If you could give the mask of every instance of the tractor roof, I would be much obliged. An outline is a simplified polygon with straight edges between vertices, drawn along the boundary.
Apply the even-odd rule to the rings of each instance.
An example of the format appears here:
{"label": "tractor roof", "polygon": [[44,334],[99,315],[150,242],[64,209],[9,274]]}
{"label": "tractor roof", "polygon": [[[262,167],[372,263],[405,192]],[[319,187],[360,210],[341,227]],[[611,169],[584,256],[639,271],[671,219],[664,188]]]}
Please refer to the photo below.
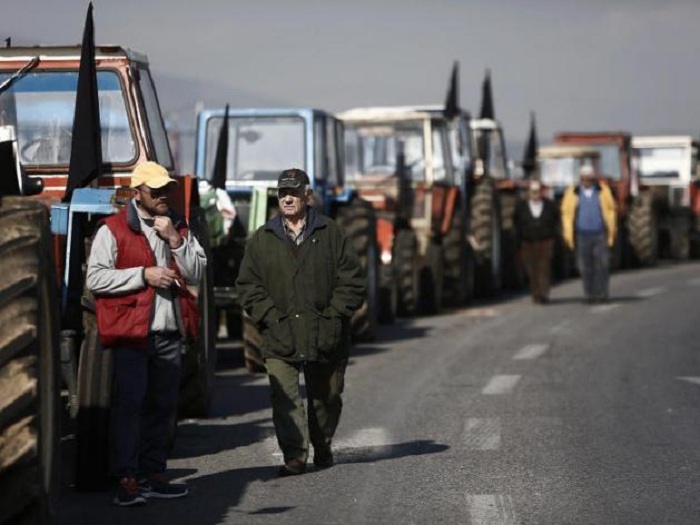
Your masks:
{"label": "tractor roof", "polygon": [[632,146],[635,148],[670,147],[675,146],[688,147],[696,143],[694,137],[687,135],[666,135],[664,136],[633,136],[632,141]]}
{"label": "tractor roof", "polygon": [[582,158],[599,157],[600,155],[599,150],[593,147],[566,145],[551,145],[547,146],[542,146],[538,148],[538,158],[543,159],[570,158]]}
{"label": "tractor roof", "polygon": [[392,107],[368,107],[351,109],[337,114],[337,117],[346,122],[357,122],[355,123],[380,121],[382,122],[391,121],[426,120],[434,117],[429,110],[421,110],[411,106],[396,106]]}
{"label": "tractor roof", "polygon": [[[4,62],[27,61],[38,55],[42,61],[57,61],[80,60],[81,47],[78,45],[73,46],[42,46],[10,47],[0,48],[0,62]],[[104,45],[95,47],[95,56],[96,60],[121,60],[128,59],[136,62],[149,63],[145,54],[116,45]]]}

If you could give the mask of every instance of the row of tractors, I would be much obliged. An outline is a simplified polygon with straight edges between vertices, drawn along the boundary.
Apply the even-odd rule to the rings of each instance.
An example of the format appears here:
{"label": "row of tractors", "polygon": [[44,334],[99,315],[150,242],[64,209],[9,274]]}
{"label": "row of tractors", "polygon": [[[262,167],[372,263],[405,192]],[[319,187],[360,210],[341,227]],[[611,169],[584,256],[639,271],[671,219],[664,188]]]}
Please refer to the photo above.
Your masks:
{"label": "row of tractors", "polygon": [[[277,212],[276,179],[281,170],[295,166],[309,173],[316,207],[342,224],[358,252],[367,276],[367,299],[352,321],[355,340],[372,340],[380,323],[392,323],[396,317],[431,314],[522,286],[513,219],[516,202],[527,179],[517,179],[510,173],[502,129],[494,114],[490,76],[485,77],[480,115],[475,119],[459,105],[458,70],[455,66],[444,106],[377,107],[352,109],[336,115],[316,109],[226,109],[202,111],[198,117],[195,176],[180,176],[173,206],[186,217],[211,261],[200,285],[193,288],[202,312],[198,339],[188,342],[184,357],[179,416],[207,416],[212,395],[219,328],[224,320],[229,337],[243,338],[247,368],[261,371],[259,331],[237,304],[235,281],[248,236]],[[0,269],[4,278],[0,287],[0,523],[51,523],[58,493],[60,420],[65,411],[71,416],[76,440],[76,488],[96,490],[108,483],[109,404],[111,389],[111,353],[99,345],[93,299],[83,285],[91,237],[99,220],[122,209],[129,199],[130,173],[139,162],[152,160],[176,171],[147,57],[119,46],[95,46],[91,7],[81,47],[10,47],[0,50]],[[617,266],[654,263],[660,253],[683,259],[698,252],[695,234],[699,227],[700,191],[693,184],[698,148],[693,140],[637,138],[624,134],[564,134],[556,136],[555,145],[531,151],[527,176],[541,178],[555,197],[574,180],[579,165],[590,162],[611,183],[620,211],[621,234],[614,255]],[[561,249],[557,258],[561,276],[570,276],[572,255]]]}

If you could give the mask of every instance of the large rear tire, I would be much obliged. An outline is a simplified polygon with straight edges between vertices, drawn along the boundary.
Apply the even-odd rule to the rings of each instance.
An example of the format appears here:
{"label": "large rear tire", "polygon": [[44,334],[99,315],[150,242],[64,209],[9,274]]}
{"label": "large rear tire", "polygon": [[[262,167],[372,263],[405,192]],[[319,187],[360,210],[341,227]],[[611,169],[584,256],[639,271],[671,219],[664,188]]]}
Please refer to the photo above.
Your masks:
{"label": "large rear tire", "polygon": [[646,191],[641,193],[629,208],[626,226],[629,242],[634,258],[635,263],[640,266],[645,267],[656,265],[658,258],[658,227],[656,213],[654,207],[652,192]]}
{"label": "large rear tire", "polygon": [[366,286],[367,288],[366,297],[362,305],[354,314],[351,321],[353,339],[360,341],[370,341],[375,338],[378,323],[379,309],[379,254],[376,236],[376,220],[374,210],[370,203],[356,197],[348,205],[338,208],[336,219],[347,236],[352,242],[367,278]]}
{"label": "large rear tire", "polygon": [[55,512],[55,502],[58,491],[59,453],[58,448],[60,412],[58,331],[58,306],[48,210],[40,203],[19,197],[4,198],[0,207],[0,272],[3,277],[0,287],[0,523],[50,523]]}
{"label": "large rear tire", "polygon": [[419,275],[418,244],[415,232],[407,229],[400,229],[396,234],[394,241],[392,258],[397,287],[397,311],[399,316],[411,317],[418,313],[419,305]]}
{"label": "large rear tire", "polygon": [[510,191],[506,193],[500,193],[499,198],[501,213],[501,251],[502,267],[501,282],[503,288],[514,291],[519,291],[523,289],[525,281],[525,273],[518,254],[517,235],[515,229],[514,219],[517,202],[517,196],[514,192]]}
{"label": "large rear tire", "polygon": [[464,231],[459,215],[455,213],[452,227],[443,239],[443,250],[442,250],[444,265],[443,290],[443,301],[446,306],[459,307],[473,299],[475,274],[474,257]]}
{"label": "large rear tire", "polygon": [[476,266],[475,275],[475,295],[480,298],[489,298],[497,296],[501,289],[501,228],[498,195],[492,182],[488,180],[482,180],[477,184],[471,204],[471,230],[469,238],[475,255]]}
{"label": "large rear tire", "polygon": [[[206,417],[209,413],[215,385],[215,377],[217,357],[216,344],[216,337],[218,330],[213,290],[213,272],[211,264],[207,264],[202,280],[199,285],[197,293],[200,316],[198,335],[196,339],[188,344],[182,362],[182,372],[179,399],[179,413],[181,417]],[[206,218],[203,209],[195,208],[191,210],[190,229],[199,242],[207,256],[207,260],[211,260],[211,250]]]}

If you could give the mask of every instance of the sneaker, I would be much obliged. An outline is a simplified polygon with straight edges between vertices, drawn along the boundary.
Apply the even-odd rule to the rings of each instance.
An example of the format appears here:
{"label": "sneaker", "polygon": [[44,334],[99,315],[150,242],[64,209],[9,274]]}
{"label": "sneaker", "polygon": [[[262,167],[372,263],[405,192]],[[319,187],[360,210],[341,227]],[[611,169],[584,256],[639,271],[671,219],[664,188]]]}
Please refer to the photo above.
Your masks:
{"label": "sneaker", "polygon": [[142,492],[144,497],[149,498],[172,499],[188,496],[189,490],[186,485],[172,483],[161,474],[152,474],[147,477],[140,480],[138,486]]}
{"label": "sneaker", "polygon": [[141,506],[146,504],[146,499],[136,479],[132,477],[123,477],[119,482],[113,502],[115,505],[122,506]]}

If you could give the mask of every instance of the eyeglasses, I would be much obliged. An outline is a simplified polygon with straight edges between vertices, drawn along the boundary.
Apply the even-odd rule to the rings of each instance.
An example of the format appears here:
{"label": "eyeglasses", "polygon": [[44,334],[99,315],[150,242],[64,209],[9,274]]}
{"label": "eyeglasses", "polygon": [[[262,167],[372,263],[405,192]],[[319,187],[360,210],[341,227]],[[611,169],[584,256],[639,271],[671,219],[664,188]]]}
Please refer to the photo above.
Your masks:
{"label": "eyeglasses", "polygon": [[278,199],[281,199],[287,196],[302,198],[304,194],[304,188],[282,188],[277,190]]}
{"label": "eyeglasses", "polygon": [[138,189],[143,192],[155,199],[169,195],[171,191],[170,184],[157,189],[151,188],[145,185],[141,185]]}

